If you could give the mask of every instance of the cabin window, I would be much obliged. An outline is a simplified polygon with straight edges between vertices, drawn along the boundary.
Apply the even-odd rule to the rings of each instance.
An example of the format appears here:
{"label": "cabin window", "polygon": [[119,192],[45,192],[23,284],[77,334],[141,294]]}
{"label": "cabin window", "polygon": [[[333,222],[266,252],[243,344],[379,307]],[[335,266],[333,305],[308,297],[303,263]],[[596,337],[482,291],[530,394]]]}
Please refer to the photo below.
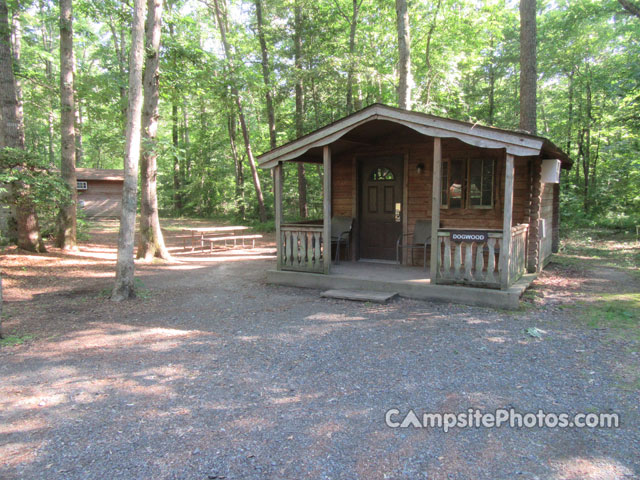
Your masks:
{"label": "cabin window", "polygon": [[447,160],[442,163],[442,198],[441,202],[443,208],[463,208],[465,204],[465,180],[466,160],[457,159],[455,160]]}
{"label": "cabin window", "polygon": [[77,181],[77,190],[87,190],[88,186],[86,181]]}
{"label": "cabin window", "polygon": [[491,208],[493,204],[494,160],[487,158],[469,160],[469,202],[470,208]]}
{"label": "cabin window", "polygon": [[380,167],[375,169],[371,172],[370,181],[391,181],[395,179],[393,172],[388,168],[384,167]]}
{"label": "cabin window", "polygon": [[495,160],[490,158],[480,158],[478,159],[452,159],[443,160],[441,178],[442,191],[441,195],[441,207],[450,209],[473,208],[493,208]]}

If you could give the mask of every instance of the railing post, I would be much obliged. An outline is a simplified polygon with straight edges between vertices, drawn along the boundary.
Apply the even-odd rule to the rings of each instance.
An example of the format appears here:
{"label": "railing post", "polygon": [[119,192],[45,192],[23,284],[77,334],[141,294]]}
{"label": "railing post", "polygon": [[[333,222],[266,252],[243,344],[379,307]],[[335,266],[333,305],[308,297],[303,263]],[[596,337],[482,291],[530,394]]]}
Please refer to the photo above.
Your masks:
{"label": "railing post", "polygon": [[274,168],[274,192],[275,214],[275,229],[276,235],[277,257],[277,270],[281,270],[282,266],[282,236],[281,227],[283,218],[282,211],[282,192],[283,188],[282,162],[279,162]]}
{"label": "railing post", "polygon": [[441,181],[441,139],[438,137],[434,137],[433,158],[432,200],[432,221],[431,244],[430,269],[430,280],[431,284],[436,284],[439,258],[440,251],[438,241],[438,232],[440,224]]}
{"label": "railing post", "polygon": [[503,236],[500,248],[500,282],[502,290],[508,288],[510,279],[509,277],[512,234],[511,230],[512,224],[513,193],[514,181],[514,157],[510,154],[506,154],[505,183],[504,204],[503,227]]}
{"label": "railing post", "polygon": [[327,274],[330,272],[332,244],[331,239],[331,205],[332,199],[331,184],[332,180],[331,169],[331,152],[330,147],[327,145],[323,147],[323,238],[324,246],[323,265],[324,273]]}

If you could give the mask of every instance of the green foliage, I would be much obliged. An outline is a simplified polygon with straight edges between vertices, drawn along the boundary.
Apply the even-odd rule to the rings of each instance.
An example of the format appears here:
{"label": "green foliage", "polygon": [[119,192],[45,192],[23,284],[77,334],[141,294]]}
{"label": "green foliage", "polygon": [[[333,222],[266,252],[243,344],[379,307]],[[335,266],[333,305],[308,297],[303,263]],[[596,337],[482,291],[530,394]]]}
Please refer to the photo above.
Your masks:
{"label": "green foliage", "polygon": [[6,335],[0,338],[0,347],[7,347],[11,346],[20,345],[34,338],[34,336],[30,334],[16,335],[18,334],[12,334]]}
{"label": "green foliage", "polygon": [[[543,0],[538,3],[538,131],[566,150],[575,161],[573,170],[563,175],[562,196],[564,223],[569,226],[606,226],[629,229],[640,221],[640,20],[625,13],[616,0]],[[254,154],[269,150],[269,136],[254,1],[228,0],[228,37],[234,55],[234,72],[226,69],[216,20],[206,2],[180,0],[166,4],[160,53],[160,119],[158,135],[159,202],[162,213],[203,217],[235,217],[247,222],[257,218],[257,204],[229,81],[231,73],[238,82]],[[345,0],[321,2],[298,0],[302,8],[302,69],[293,67],[293,1],[287,0],[264,2],[263,11],[278,142],[282,144],[296,137],[294,85],[302,79],[304,99],[303,132],[307,133],[347,114],[347,73],[353,70],[355,109],[377,102],[396,104],[397,45],[394,0],[362,0],[352,55],[348,47],[353,3]],[[519,20],[517,2],[499,1],[417,0],[409,3],[415,110],[506,128],[517,128],[519,113]],[[112,0],[79,1],[74,3],[75,80],[81,121],[77,128],[82,138],[78,167],[122,168],[127,87],[127,59],[130,27],[130,5]],[[58,4],[45,0],[21,13],[23,32],[21,61],[16,70],[23,89],[27,147],[43,166],[59,163],[59,69]],[[286,167],[284,191],[286,219],[295,219],[299,214],[296,166]],[[311,164],[306,166],[310,214],[313,219],[321,215],[321,171]],[[269,213],[273,202],[269,171],[259,171]],[[230,141],[233,133],[245,184],[238,186]],[[46,209],[43,199],[38,208]]]}
{"label": "green foliage", "polygon": [[40,157],[28,151],[6,147],[0,150],[0,193],[7,193],[9,198],[14,198],[10,186],[17,191],[28,189],[30,198],[35,204],[39,219],[42,236],[49,236],[55,233],[57,215],[61,206],[66,205],[71,201],[71,193],[67,185],[61,178],[58,173],[47,165],[43,165]]}

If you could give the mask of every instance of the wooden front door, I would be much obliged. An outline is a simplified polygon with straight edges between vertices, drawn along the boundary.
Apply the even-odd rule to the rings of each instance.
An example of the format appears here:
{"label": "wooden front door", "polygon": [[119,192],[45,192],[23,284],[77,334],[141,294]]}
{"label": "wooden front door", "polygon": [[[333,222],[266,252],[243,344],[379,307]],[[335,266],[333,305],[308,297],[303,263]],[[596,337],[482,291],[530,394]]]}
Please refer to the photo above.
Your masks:
{"label": "wooden front door", "polygon": [[363,159],[360,164],[360,196],[361,200],[359,241],[360,245],[360,258],[365,259],[396,260],[396,242],[402,231],[402,220],[405,208],[402,204],[403,198],[403,180],[404,160],[402,156],[396,156],[374,159]]}

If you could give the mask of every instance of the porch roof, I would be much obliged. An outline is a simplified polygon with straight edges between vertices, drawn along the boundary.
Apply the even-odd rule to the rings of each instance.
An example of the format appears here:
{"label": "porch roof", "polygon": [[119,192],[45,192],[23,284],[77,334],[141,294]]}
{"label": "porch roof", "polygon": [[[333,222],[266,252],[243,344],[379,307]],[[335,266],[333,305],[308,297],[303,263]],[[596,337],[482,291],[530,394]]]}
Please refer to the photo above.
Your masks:
{"label": "porch roof", "polygon": [[565,153],[548,139],[523,132],[494,128],[413,111],[405,110],[381,104],[374,104],[265,153],[258,157],[259,166],[263,168],[273,168],[279,162],[296,161],[321,162],[320,147],[335,143],[343,149],[353,145],[362,145],[366,143],[348,137],[347,134],[366,124],[388,126],[403,126],[425,136],[457,139],[468,144],[482,148],[505,149],[507,153],[517,156],[541,156],[546,159],[561,159],[563,168],[570,168],[573,162]]}

